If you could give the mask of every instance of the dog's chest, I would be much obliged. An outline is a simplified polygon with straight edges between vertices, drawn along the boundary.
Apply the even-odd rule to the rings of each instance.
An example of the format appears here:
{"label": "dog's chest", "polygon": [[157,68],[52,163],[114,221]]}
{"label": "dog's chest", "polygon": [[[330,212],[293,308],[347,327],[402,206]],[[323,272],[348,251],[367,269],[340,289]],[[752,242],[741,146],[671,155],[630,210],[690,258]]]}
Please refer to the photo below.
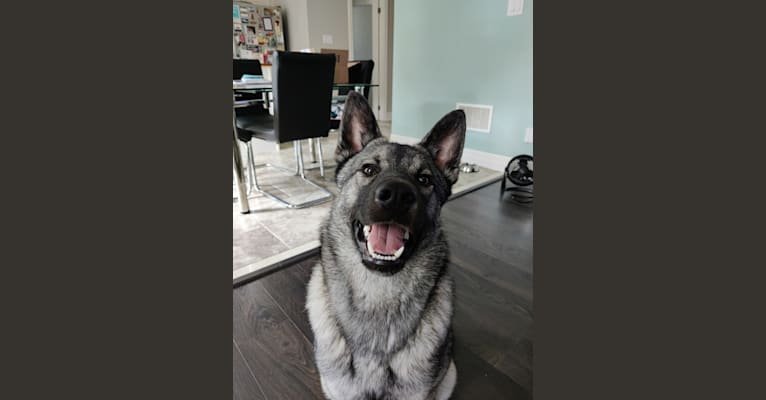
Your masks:
{"label": "dog's chest", "polygon": [[350,339],[354,343],[354,347],[368,353],[375,354],[390,354],[398,350],[405,345],[410,336],[417,327],[420,313],[419,307],[411,301],[394,300],[372,304],[368,302],[349,302],[347,306],[350,312],[341,314],[345,317],[341,322]]}

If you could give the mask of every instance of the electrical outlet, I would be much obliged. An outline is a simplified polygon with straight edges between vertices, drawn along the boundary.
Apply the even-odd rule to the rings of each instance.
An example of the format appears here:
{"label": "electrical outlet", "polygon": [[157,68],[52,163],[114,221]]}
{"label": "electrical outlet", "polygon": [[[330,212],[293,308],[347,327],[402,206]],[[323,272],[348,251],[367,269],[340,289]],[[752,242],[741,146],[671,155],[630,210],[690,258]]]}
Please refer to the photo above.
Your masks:
{"label": "electrical outlet", "polygon": [[323,44],[333,44],[333,36],[329,34],[323,34],[322,36],[322,40]]}
{"label": "electrical outlet", "polygon": [[527,143],[533,143],[533,128],[526,128],[525,133],[524,142]]}

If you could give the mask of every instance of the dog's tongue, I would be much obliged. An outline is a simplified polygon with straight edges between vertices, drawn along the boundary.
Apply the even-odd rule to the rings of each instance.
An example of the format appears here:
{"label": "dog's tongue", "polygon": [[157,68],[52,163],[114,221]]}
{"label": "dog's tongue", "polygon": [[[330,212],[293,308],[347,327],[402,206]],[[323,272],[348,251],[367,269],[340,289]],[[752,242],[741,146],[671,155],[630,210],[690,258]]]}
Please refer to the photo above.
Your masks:
{"label": "dog's tongue", "polygon": [[403,246],[404,229],[398,225],[392,224],[372,224],[368,240],[374,251],[379,254],[389,255],[394,254],[397,250]]}

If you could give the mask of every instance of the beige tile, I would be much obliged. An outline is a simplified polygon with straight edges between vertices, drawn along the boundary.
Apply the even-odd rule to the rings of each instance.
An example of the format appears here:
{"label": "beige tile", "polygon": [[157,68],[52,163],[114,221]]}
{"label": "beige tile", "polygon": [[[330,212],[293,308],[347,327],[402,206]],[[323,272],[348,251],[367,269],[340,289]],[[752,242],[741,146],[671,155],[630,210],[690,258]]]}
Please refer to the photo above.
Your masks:
{"label": "beige tile", "polygon": [[239,268],[280,253],[290,249],[260,224],[256,222],[247,223],[251,229],[247,230],[239,229],[234,228],[233,235],[233,269]]}

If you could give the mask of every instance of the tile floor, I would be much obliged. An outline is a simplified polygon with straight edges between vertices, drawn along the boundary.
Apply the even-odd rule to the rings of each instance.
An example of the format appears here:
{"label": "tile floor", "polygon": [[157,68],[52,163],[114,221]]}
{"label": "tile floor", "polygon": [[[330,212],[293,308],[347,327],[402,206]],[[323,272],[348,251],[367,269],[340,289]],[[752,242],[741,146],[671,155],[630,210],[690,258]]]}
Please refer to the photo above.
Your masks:
{"label": "tile floor", "polygon": [[[302,209],[287,209],[280,204],[258,192],[254,192],[248,196],[251,212],[244,215],[239,213],[238,201],[233,200],[233,271],[235,282],[283,260],[291,255],[318,248],[319,226],[331,207],[331,201],[318,205]],[[300,179],[280,170],[266,167],[257,169],[257,177],[260,185],[269,190],[288,197],[292,201],[302,201],[322,196],[321,192],[302,183]],[[311,164],[306,142],[303,147],[304,160],[307,168],[307,176],[334,194],[338,193],[334,180],[333,155],[338,135],[337,131],[332,131],[329,137],[322,140],[325,178],[321,178],[317,164]],[[292,148],[278,151],[276,144],[259,141],[253,145],[257,165],[266,162],[295,170],[294,152]],[[482,167],[478,173],[462,174],[453,189],[453,198],[498,180],[502,177],[502,173]],[[390,137],[390,126],[385,123],[380,123],[384,136]],[[236,196],[235,188],[232,193]]]}

